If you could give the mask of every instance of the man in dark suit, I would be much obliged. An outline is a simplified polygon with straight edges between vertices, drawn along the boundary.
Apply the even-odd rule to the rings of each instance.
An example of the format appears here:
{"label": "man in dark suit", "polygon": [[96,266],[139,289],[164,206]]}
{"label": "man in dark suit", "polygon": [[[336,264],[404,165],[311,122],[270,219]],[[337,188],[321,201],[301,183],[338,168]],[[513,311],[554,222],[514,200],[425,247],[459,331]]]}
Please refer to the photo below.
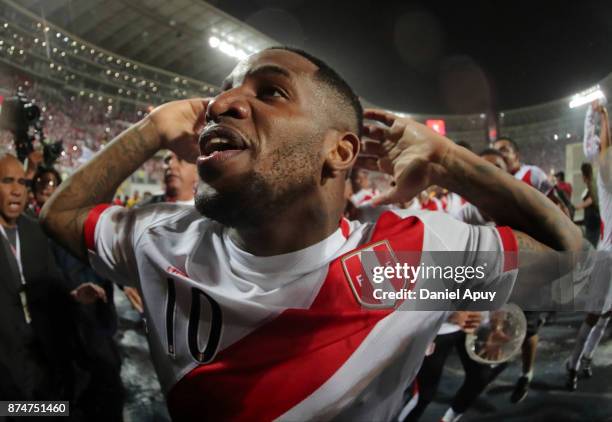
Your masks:
{"label": "man in dark suit", "polygon": [[71,397],[72,347],[74,336],[73,325],[69,317],[70,301],[75,300],[82,303],[90,303],[98,299],[105,300],[104,290],[89,283],[70,291],[63,281],[54,261],[47,238],[37,221],[22,214],[26,204],[27,194],[25,172],[20,162],[13,155],[0,155],[0,269],[0,370],[0,400],[67,400]]}

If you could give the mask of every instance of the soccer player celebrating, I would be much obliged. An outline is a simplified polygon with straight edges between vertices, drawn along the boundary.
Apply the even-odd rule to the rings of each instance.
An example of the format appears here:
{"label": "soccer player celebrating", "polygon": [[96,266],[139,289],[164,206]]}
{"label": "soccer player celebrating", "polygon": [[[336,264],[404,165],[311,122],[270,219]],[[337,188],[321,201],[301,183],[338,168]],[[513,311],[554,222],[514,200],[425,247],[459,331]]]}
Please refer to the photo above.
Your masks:
{"label": "soccer player celebrating", "polygon": [[[348,85],[322,61],[298,50],[271,47],[240,62],[224,83],[222,92],[212,100],[194,99],[164,104],[118,137],[69,178],[42,210],[44,225],[62,243],[119,282],[136,283],[144,302],[152,356],[174,420],[303,420],[307,419],[390,420],[398,415],[405,389],[417,373],[425,351],[449,312],[411,312],[363,307],[357,293],[361,262],[348,259],[355,250],[380,247],[387,251],[469,251],[470,264],[488,264],[487,277],[473,282],[475,288],[509,288],[518,273],[510,260],[491,259],[491,252],[522,250],[580,250],[581,232],[543,195],[422,125],[379,110],[362,111],[357,98]],[[342,219],[346,175],[358,158],[363,116],[381,123],[364,126],[364,132],[381,144],[378,152],[380,167],[394,175],[395,187],[377,200],[387,203],[403,202],[434,183],[458,193],[500,222],[517,229],[469,226],[436,212],[405,218],[398,212],[383,213],[375,223],[363,224]],[[137,210],[105,205],[123,180],[161,148],[172,149],[178,156],[197,162],[200,179],[195,210],[166,203]]]}
{"label": "soccer player celebrating", "polygon": [[[612,249],[612,147],[607,109],[598,102],[594,102],[586,111],[583,145],[585,156],[593,162],[598,164],[597,192],[600,203],[601,225],[601,237],[597,247],[600,255],[593,272],[592,277],[602,281],[597,285],[610,287],[612,280],[612,261],[611,257]],[[589,313],[581,326],[573,352],[567,363],[568,375],[567,387],[572,391],[577,389],[578,373],[581,368],[588,378],[592,375],[591,363],[593,355],[604,333],[612,314],[611,292],[603,290],[598,293],[605,298],[600,313]],[[600,116],[601,126],[599,138],[596,134],[596,119],[598,114]]]}
{"label": "soccer player celebrating", "polygon": [[[522,163],[518,146],[515,141],[507,137],[499,137],[492,146],[503,155],[506,161],[508,170],[515,178],[524,182],[541,192],[558,205],[569,215],[569,211],[557,196],[553,186],[548,179],[545,172],[537,166]],[[519,378],[511,395],[511,403],[518,403],[526,397],[533,377],[537,348],[539,340],[539,330],[545,321],[545,313],[534,311],[524,311],[527,322],[527,332],[525,340],[522,346],[522,374]]]}

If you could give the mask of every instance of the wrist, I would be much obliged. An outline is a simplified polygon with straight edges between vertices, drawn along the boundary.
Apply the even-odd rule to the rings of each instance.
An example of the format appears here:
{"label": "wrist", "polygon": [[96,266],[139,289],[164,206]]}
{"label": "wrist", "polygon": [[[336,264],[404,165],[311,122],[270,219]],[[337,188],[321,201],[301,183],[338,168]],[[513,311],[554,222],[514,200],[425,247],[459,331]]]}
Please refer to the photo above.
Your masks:
{"label": "wrist", "polygon": [[454,153],[454,148],[457,148],[455,144],[446,138],[438,137],[432,141],[432,150],[430,158],[430,176],[431,184],[441,186],[439,187],[447,188],[448,171],[452,164]]}
{"label": "wrist", "polygon": [[148,115],[147,117],[142,120],[136,124],[135,129],[140,139],[145,145],[149,146],[157,151],[157,150],[166,148],[166,143],[162,136],[161,136],[155,123]]}

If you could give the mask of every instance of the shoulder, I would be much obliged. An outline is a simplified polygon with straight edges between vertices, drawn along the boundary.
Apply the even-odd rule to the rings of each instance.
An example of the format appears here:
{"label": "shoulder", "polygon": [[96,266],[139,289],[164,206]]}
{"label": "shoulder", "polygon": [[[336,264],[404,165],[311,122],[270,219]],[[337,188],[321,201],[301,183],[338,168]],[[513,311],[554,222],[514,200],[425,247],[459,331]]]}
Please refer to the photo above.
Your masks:
{"label": "shoulder", "polygon": [[151,204],[138,208],[130,208],[114,205],[100,205],[91,210],[85,224],[85,232],[97,236],[107,236],[123,238],[131,237],[134,242],[144,233],[155,229],[161,226],[175,226],[179,231],[197,221],[210,221],[203,218],[193,206],[168,203],[161,203],[157,204]]}
{"label": "shoulder", "polygon": [[381,214],[374,225],[373,230],[372,240],[385,239],[394,239],[402,244],[404,249],[410,244],[409,250],[453,250],[465,244],[466,238],[470,235],[469,230],[470,226],[459,221],[442,212],[434,212],[426,210],[416,210],[394,209]]}
{"label": "shoulder", "polygon": [[534,174],[538,176],[542,176],[546,178],[546,174],[544,170],[539,167],[535,165],[525,165],[526,168]]}
{"label": "shoulder", "polygon": [[134,205],[134,208],[141,208],[148,205],[152,204],[156,204],[165,202],[165,195],[163,194],[157,194],[159,195],[154,195]]}

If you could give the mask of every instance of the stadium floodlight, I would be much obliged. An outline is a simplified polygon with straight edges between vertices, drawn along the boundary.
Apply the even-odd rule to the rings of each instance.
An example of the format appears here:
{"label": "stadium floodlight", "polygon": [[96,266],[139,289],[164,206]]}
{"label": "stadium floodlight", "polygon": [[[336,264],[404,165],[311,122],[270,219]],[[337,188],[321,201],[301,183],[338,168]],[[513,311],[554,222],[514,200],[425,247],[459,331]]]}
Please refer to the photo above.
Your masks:
{"label": "stadium floodlight", "polygon": [[238,59],[242,60],[249,55],[241,48],[231,42],[227,41],[215,36],[211,36],[208,41],[211,47],[217,49],[227,55]]}
{"label": "stadium floodlight", "polygon": [[220,42],[220,41],[216,36],[215,38],[214,36],[209,38],[209,45],[214,48],[216,48],[219,46]]}
{"label": "stadium floodlight", "polygon": [[592,102],[601,99],[605,99],[605,95],[598,85],[578,94],[574,95],[569,103],[569,108],[575,108]]}

